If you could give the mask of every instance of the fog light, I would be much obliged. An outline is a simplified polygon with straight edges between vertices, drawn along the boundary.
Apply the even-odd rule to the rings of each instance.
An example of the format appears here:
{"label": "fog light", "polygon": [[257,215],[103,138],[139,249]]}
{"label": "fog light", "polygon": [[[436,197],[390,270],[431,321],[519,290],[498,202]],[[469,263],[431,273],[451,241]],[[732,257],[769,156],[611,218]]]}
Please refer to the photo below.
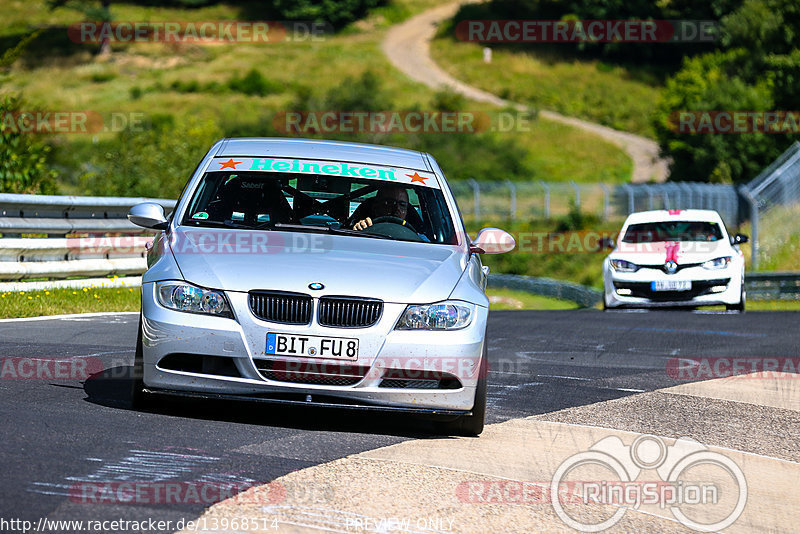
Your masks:
{"label": "fog light", "polygon": [[710,291],[713,293],[717,293],[724,292],[727,288],[727,286],[723,285],[719,285],[721,286],[715,286],[711,287]]}
{"label": "fog light", "polygon": [[629,295],[632,293],[631,289],[627,288],[618,288],[617,287],[616,292],[618,295]]}

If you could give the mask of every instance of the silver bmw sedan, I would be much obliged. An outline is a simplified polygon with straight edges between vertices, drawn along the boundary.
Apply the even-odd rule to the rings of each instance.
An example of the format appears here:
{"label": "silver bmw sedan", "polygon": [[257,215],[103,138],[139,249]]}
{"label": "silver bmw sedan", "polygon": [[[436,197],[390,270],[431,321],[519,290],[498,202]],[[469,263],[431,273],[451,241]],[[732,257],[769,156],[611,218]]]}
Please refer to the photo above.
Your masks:
{"label": "silver bmw sedan", "polygon": [[474,241],[466,234],[454,197],[437,162],[429,154],[382,146],[303,139],[253,138],[222,140],[215,144],[198,166],[169,218],[158,204],[144,203],[131,208],[128,219],[138,225],[160,231],[148,252],[148,269],[143,278],[141,322],[134,366],[133,403],[142,406],[168,394],[419,414],[439,419],[446,433],[476,435],[483,430],[486,409],[488,300],[484,293],[488,269],[482,266],[479,254],[506,252],[516,246],[511,235],[494,227],[481,230]]}

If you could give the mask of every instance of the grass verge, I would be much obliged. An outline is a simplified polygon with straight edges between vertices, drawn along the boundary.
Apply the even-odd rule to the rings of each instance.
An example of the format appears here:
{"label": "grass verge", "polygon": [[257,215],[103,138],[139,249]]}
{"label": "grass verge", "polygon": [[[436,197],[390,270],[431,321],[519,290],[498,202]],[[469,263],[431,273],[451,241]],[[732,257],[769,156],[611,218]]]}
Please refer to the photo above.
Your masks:
{"label": "grass verge", "polygon": [[491,310],[557,310],[576,309],[579,307],[576,303],[553,298],[536,295],[521,291],[495,288],[488,288],[486,292],[489,298]]}
{"label": "grass verge", "polygon": [[[138,288],[87,288],[87,290],[77,289],[56,289],[50,290],[0,293],[0,318],[19,318],[79,313],[122,312],[138,311],[140,307],[140,293]],[[492,288],[488,288],[487,295],[490,299],[490,310],[559,310],[578,309],[578,305],[572,302],[535,295],[521,291]],[[800,311],[800,301],[749,301],[746,307],[751,311]],[[703,308],[707,310],[725,310],[722,306]]]}
{"label": "grass verge", "polygon": [[654,79],[645,81],[623,67],[592,59],[580,59],[560,54],[543,46],[536,51],[511,47],[493,46],[491,63],[483,62],[483,45],[455,40],[452,31],[444,27],[431,45],[432,58],[445,70],[458,79],[509,100],[597,122],[613,128],[640,134],[651,138],[655,136],[652,124],[653,105],[661,91],[660,82]]}
{"label": "grass verge", "polygon": [[5,292],[0,294],[0,318],[15,318],[80,313],[138,311],[140,307],[140,288],[123,288],[72,288],[35,291]]}

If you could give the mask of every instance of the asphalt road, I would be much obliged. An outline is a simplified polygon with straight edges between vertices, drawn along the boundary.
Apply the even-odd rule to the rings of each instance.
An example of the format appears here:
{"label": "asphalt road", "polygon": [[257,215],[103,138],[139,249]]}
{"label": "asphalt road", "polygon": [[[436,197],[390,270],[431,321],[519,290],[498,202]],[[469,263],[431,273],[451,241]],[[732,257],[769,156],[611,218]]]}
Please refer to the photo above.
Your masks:
{"label": "asphalt road", "polygon": [[[108,482],[236,482],[244,486],[265,483],[291,471],[405,440],[431,436],[435,427],[412,418],[230,402],[174,401],[156,413],[131,411],[128,404],[128,378],[136,333],[135,314],[28,321],[0,322],[0,355],[3,359],[0,393],[2,416],[0,458],[4,481],[0,488],[0,518],[38,522],[39,518],[89,520],[176,520],[196,518],[209,503],[177,504],[153,494],[153,503],[121,504],[98,495],[93,489]],[[579,406],[680,384],[666,373],[670,363],[681,357],[779,357],[796,355],[799,312],[750,312],[741,314],[670,311],[632,312],[585,311],[493,312],[490,321],[489,423]],[[75,378],[12,378],[8,360],[17,365],[17,358],[60,361],[66,366],[84,360],[95,373],[87,381]]]}

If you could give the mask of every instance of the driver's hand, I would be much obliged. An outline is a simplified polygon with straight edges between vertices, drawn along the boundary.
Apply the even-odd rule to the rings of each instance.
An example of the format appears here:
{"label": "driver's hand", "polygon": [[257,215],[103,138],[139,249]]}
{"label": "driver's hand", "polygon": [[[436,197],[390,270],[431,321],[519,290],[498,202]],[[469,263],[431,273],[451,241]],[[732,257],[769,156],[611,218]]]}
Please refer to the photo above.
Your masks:
{"label": "driver's hand", "polygon": [[357,222],[353,227],[354,230],[363,230],[367,228],[368,227],[373,225],[372,219],[368,217],[364,219]]}

